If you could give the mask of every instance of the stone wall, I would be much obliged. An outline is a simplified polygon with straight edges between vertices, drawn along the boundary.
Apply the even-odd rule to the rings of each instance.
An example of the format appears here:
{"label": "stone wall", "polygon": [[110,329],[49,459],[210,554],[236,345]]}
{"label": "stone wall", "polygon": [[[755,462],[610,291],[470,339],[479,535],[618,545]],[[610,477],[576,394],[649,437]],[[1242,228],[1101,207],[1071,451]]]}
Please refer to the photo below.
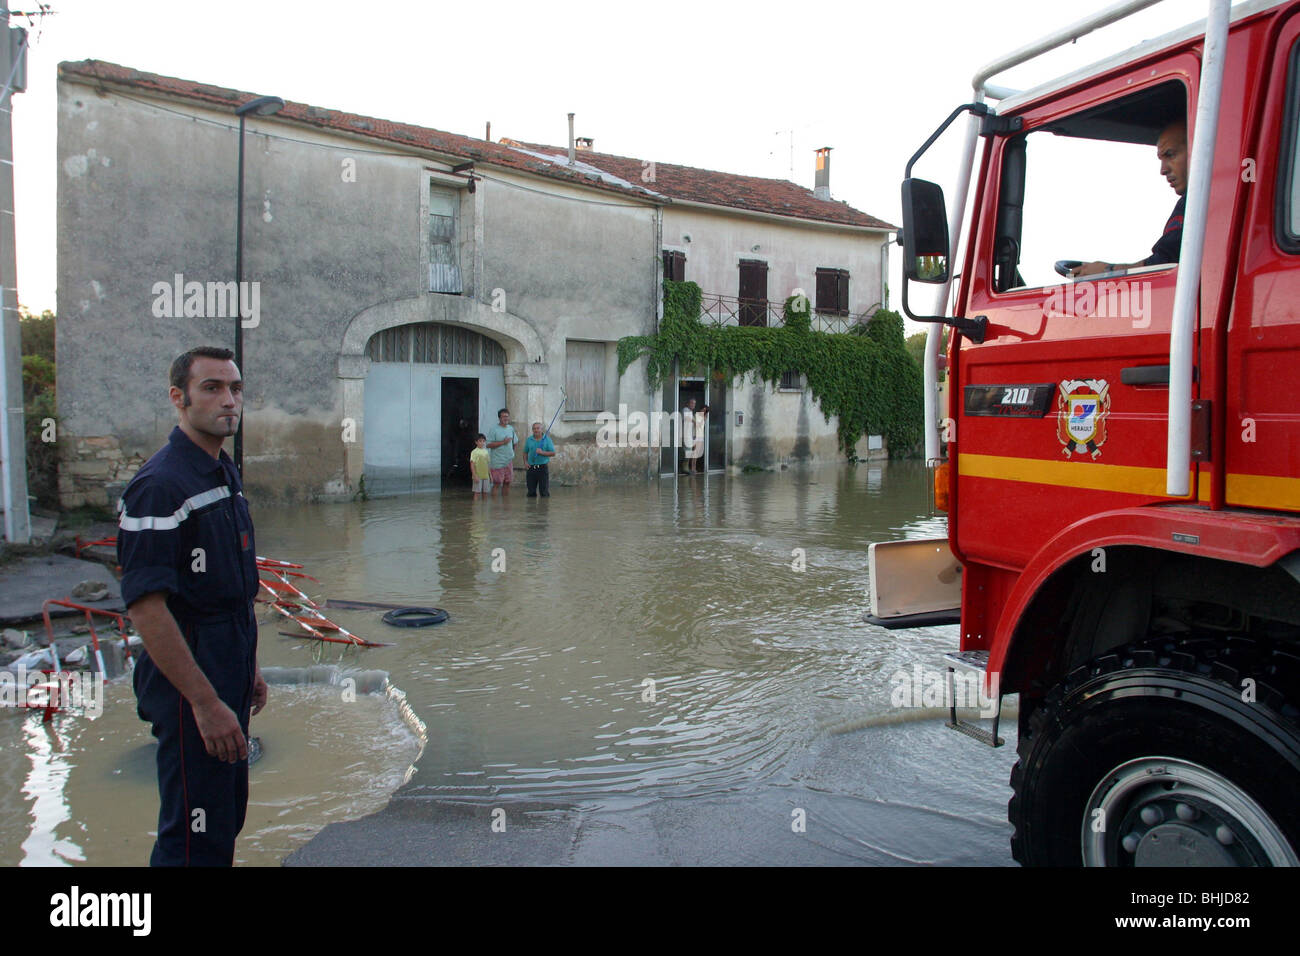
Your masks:
{"label": "stone wall", "polygon": [[117,494],[146,461],[148,457],[137,453],[124,453],[119,439],[114,435],[81,437],[69,435],[60,441],[59,492],[61,505],[68,508],[90,505],[115,509]]}

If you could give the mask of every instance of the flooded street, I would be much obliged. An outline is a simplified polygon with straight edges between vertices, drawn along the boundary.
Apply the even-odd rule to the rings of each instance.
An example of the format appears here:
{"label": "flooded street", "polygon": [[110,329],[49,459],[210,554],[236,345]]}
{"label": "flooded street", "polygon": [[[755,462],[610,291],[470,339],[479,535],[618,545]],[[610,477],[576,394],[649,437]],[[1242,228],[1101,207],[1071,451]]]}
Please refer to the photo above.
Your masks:
{"label": "flooded street", "polygon": [[[394,807],[460,806],[487,831],[491,808],[565,806],[607,821],[636,813],[655,837],[632,837],[645,852],[625,858],[607,826],[590,836],[573,862],[816,862],[1008,864],[1007,775],[1014,759],[1015,719],[1003,722],[1008,746],[995,751],[891,705],[891,676],[918,663],[938,668],[942,652],[955,648],[955,627],[889,632],[862,623],[867,597],[867,546],[874,541],[941,536],[945,522],[927,515],[926,471],[914,462],[895,462],[637,484],[554,489],[551,499],[526,499],[521,485],[504,500],[472,501],[467,490],[336,505],[254,510],[260,548],[266,556],[301,562],[323,583],[306,589],[314,596],[446,608],[450,621],[424,629],[389,628],[375,611],[331,611],[335,620],[365,638],[396,643],[342,664],[386,670],[428,729],[423,750],[382,695],[343,700],[338,688],[273,686],[270,705],[252,724],[267,753],[253,769],[249,820],[236,852],[240,862],[273,865],[326,824],[377,811],[397,789]],[[4,863],[140,863],[146,861],[157,806],[147,728],[135,718],[129,685],[118,682],[99,721],[59,717],[61,747],[32,719],[0,714],[0,779],[5,780]],[[309,644],[277,635],[283,624],[263,617],[262,666],[311,664]],[[795,835],[820,855],[781,855]],[[738,848],[732,837],[751,828],[763,836]],[[681,810],[666,824],[655,807]],[[459,862],[497,862],[473,854]],[[802,812],[807,830],[791,829]]]}

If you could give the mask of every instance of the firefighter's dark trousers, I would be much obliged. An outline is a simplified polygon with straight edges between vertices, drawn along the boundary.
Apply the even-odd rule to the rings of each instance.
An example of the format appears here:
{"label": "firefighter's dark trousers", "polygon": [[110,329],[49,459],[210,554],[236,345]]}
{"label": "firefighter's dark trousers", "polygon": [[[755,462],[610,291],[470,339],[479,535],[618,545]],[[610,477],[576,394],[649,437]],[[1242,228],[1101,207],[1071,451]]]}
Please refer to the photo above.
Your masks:
{"label": "firefighter's dark trousers", "polygon": [[[228,764],[209,755],[196,726],[191,706],[144,652],[140,654],[133,677],[140,717],[152,724],[152,732],[158,741],[157,766],[160,797],[158,836],[149,861],[152,866],[228,866],[233,864],[235,840],[244,823],[248,796],[248,760]],[[222,700],[233,710],[244,733],[248,735],[256,657],[256,626],[251,614],[177,622],[197,662]]]}

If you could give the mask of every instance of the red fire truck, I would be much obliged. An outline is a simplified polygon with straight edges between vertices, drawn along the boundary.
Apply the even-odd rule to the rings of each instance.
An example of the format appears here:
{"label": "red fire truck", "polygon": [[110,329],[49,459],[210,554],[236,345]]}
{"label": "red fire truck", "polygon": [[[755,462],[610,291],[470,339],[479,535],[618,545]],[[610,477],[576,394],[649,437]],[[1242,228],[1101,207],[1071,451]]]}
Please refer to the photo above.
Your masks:
{"label": "red fire truck", "polygon": [[[973,101],[957,109],[912,159],[903,188],[904,308],[912,318],[931,323],[926,355],[927,403],[934,401],[940,326],[949,326],[947,410],[933,410],[927,456],[935,461],[935,503],[949,515],[947,540],[872,546],[873,621],[893,627],[959,622],[961,650],[949,656],[949,674],[978,669],[990,698],[1019,694],[1018,760],[1010,778],[1013,856],[1025,865],[1295,865],[1300,844],[1300,410],[1300,109],[1300,2],[1211,2],[1208,19],[1023,93],[997,85],[995,75],[1152,4],[1136,0],[1107,9],[989,65],[975,76]],[[1098,177],[1052,182],[1069,148],[1083,158],[1142,155],[1134,176],[1177,207],[1163,230],[1174,237],[1173,262],[1156,255],[1118,265],[1096,250],[1069,262],[1070,226],[1084,216],[1115,218],[1115,257],[1162,237],[1161,222],[1125,223],[1107,160],[1097,159]],[[960,116],[966,117],[966,151],[950,212],[941,187],[911,176],[912,164]],[[908,282],[935,283],[937,315],[912,315]],[[997,730],[966,722],[954,710],[949,724],[997,747]],[[1054,224],[1054,249],[1040,240]]]}

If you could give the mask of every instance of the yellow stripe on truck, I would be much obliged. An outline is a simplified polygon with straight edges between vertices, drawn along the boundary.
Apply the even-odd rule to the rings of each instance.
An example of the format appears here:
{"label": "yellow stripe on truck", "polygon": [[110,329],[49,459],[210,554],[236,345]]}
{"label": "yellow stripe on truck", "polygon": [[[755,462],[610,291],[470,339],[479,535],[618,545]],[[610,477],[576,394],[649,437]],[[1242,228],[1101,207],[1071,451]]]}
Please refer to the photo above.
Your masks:
{"label": "yellow stripe on truck", "polygon": [[[973,454],[959,454],[956,459],[959,476],[998,479],[1130,494],[1152,497],[1170,497],[1165,494],[1165,470],[1161,468],[1113,465],[1093,462],[1059,461]],[[1300,478],[1230,473],[1226,477],[1226,501],[1228,505],[1300,511]],[[1197,499],[1202,502],[1210,501],[1210,481],[1207,473],[1199,480]]]}
{"label": "yellow stripe on truck", "polygon": [[[986,478],[1080,488],[1153,497],[1168,497],[1165,492],[1166,473],[1164,468],[1114,465],[1092,462],[1060,461],[974,454],[958,454],[956,461],[959,476]],[[1200,500],[1208,500],[1208,487],[1201,490]]]}
{"label": "yellow stripe on truck", "polygon": [[1224,493],[1229,504],[1252,507],[1295,510],[1300,510],[1300,479],[1285,477],[1242,474],[1227,474]]}

